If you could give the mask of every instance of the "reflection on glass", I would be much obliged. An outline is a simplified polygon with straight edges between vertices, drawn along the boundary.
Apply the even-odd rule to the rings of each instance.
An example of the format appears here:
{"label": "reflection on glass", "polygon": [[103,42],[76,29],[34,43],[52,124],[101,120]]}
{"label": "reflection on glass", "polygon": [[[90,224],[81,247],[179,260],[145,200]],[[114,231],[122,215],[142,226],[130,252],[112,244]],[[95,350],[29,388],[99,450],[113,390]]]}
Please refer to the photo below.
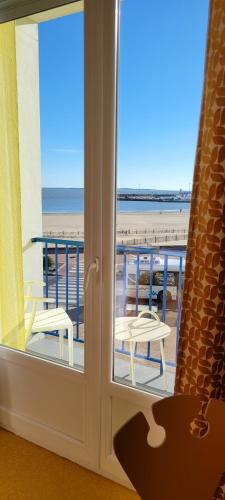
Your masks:
{"label": "reflection on glass", "polygon": [[[1,56],[5,59],[2,74],[2,83],[4,87],[5,124],[7,151],[0,150],[1,159],[8,157],[10,167],[2,173],[1,188],[10,195],[5,205],[12,208],[0,212],[0,217],[8,230],[4,243],[4,253],[7,257],[6,268],[9,272],[1,273],[2,286],[5,292],[0,297],[1,322],[0,327],[0,340],[4,345],[46,358],[74,368],[83,369],[84,363],[84,294],[83,287],[84,265],[83,188],[83,86],[84,60],[83,12],[77,3],[71,3],[71,13],[62,16],[61,8],[1,26],[0,33],[8,43],[1,44]],[[9,68],[11,72],[9,81]]]}
{"label": "reflection on glass", "polygon": [[173,393],[176,364],[176,354],[179,332],[183,280],[185,265],[193,170],[202,90],[208,6],[206,1],[183,3],[177,0],[171,2],[142,0],[138,3],[134,0],[120,1],[120,19],[118,79],[117,199],[116,224],[115,299],[115,311],[114,380],[122,384],[131,385],[143,390],[163,394]]}

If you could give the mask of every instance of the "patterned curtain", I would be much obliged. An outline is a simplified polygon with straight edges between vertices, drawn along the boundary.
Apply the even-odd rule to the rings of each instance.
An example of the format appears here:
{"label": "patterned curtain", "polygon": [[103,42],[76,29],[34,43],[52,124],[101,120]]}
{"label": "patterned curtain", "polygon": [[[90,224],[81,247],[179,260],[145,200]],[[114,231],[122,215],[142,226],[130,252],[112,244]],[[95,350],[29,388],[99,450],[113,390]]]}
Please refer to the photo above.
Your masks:
{"label": "patterned curtain", "polygon": [[[211,0],[210,9],[204,87],[194,177],[188,245],[187,260],[183,294],[183,303],[177,364],[175,393],[200,394],[202,398],[202,410],[195,423],[195,433],[199,434],[204,433],[204,418],[210,397],[225,400],[225,0]],[[217,490],[215,496],[217,500],[225,498],[225,473],[221,485]]]}

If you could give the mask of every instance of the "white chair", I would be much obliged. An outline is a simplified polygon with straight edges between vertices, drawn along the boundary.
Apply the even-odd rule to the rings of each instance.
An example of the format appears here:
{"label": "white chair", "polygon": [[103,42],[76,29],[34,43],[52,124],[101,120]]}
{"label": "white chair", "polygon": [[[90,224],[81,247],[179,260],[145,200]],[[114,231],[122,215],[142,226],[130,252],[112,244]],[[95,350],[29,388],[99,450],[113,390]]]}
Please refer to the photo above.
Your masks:
{"label": "white chair", "polygon": [[59,307],[51,309],[37,310],[37,303],[54,303],[54,299],[48,298],[37,297],[30,295],[32,287],[32,285],[36,285],[45,286],[45,283],[33,282],[25,282],[27,295],[24,296],[25,310],[26,311],[29,304],[31,304],[31,312],[25,312],[25,324],[26,336],[27,342],[33,333],[59,331],[59,349],[60,359],[63,359],[64,335],[65,331],[68,330],[68,356],[69,366],[73,366],[74,361],[73,358],[73,325],[68,315],[63,308],[59,308]]}

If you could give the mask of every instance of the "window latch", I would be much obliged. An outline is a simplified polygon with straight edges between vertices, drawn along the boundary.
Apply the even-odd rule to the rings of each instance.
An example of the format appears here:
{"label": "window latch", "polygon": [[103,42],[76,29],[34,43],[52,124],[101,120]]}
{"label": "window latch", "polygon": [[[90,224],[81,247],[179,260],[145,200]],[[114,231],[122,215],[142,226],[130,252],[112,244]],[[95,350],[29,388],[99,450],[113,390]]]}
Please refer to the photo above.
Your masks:
{"label": "window latch", "polygon": [[84,288],[85,292],[87,291],[89,284],[91,274],[94,270],[97,274],[99,271],[99,259],[100,258],[96,257],[93,262],[90,263],[87,268],[84,278]]}

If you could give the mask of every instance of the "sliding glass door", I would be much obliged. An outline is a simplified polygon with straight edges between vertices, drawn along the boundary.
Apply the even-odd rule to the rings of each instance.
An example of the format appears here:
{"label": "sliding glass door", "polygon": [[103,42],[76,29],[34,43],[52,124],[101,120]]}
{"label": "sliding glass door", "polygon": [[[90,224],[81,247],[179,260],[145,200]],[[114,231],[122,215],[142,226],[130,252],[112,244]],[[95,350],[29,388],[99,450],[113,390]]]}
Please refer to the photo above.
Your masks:
{"label": "sliding glass door", "polygon": [[105,162],[103,176],[103,259],[104,263],[103,330],[103,346],[104,399],[102,419],[102,470],[125,479],[113,453],[113,437],[117,429],[138,411],[142,411],[151,425],[156,443],[159,430],[152,419],[151,406],[159,397],[167,397],[173,394],[181,312],[183,279],[185,267],[193,172],[202,92],[208,9],[208,1],[193,2],[134,0],[119,1],[119,19],[116,81],[114,92],[114,121],[117,125],[116,134],[111,136],[107,143],[111,152],[110,162]]}
{"label": "sliding glass door", "polygon": [[[147,0],[86,0],[68,3],[60,8],[32,14],[28,8],[27,16],[10,25],[12,58],[7,45],[0,48],[7,64],[14,62],[14,87],[8,105],[14,105],[15,120],[6,110],[7,132],[10,137],[3,152],[17,174],[16,197],[6,173],[4,178],[13,208],[1,206],[0,216],[6,219],[4,229],[7,237],[7,216],[14,239],[8,239],[9,254],[5,251],[10,272],[2,272],[1,307],[7,322],[1,324],[0,421],[8,428],[58,453],[110,477],[128,483],[113,453],[113,437],[117,429],[131,416],[141,410],[151,422],[151,405],[156,399],[173,393],[177,341],[178,337],[194,156],[202,87],[207,17],[207,1],[185,3]],[[13,284],[14,304],[18,304],[14,336],[24,342],[10,345],[10,285],[3,292],[7,277]],[[48,327],[33,328],[37,314],[49,319]],[[32,303],[42,303],[30,297],[45,298],[44,307],[32,309]],[[41,206],[41,169],[43,176],[43,213]],[[10,148],[19,144],[16,155]],[[31,309],[23,313],[28,301]],[[21,17],[19,7],[16,17]],[[59,309],[64,319],[58,317]]]}
{"label": "sliding glass door", "polygon": [[100,377],[101,295],[102,291],[101,266],[101,225],[102,203],[101,199],[102,137],[102,63],[103,1],[75,1],[60,7],[48,10],[34,12],[27,3],[28,15],[24,18],[25,1],[13,11],[14,19],[0,25],[1,85],[1,121],[4,126],[4,140],[0,149],[2,202],[0,211],[1,225],[5,237],[1,239],[0,266],[1,270],[0,301],[1,322],[0,335],[1,379],[0,420],[3,425],[40,444],[87,466],[96,469],[98,465],[100,440]]}
{"label": "sliding glass door", "polygon": [[164,396],[173,393],[180,321],[183,280],[185,267],[193,172],[202,92],[207,21],[208,1],[181,3],[174,0],[168,4],[163,0],[159,2],[140,0],[139,9],[135,0],[129,0],[120,3],[120,39],[118,69],[118,106],[116,203],[115,328],[114,381]]}

